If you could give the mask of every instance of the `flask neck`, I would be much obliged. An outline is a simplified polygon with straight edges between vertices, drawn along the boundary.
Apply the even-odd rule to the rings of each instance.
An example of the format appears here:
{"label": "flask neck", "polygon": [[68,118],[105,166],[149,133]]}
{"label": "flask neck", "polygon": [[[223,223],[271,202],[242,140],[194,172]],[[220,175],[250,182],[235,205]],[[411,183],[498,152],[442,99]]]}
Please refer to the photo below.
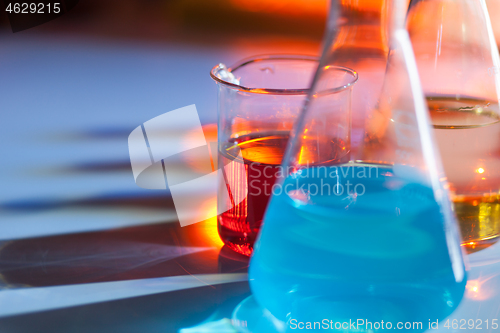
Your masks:
{"label": "flask neck", "polygon": [[368,58],[385,58],[388,51],[388,35],[387,30],[389,26],[387,19],[389,11],[388,3],[393,0],[331,0],[329,16],[327,28],[328,30],[325,36],[325,51],[332,56],[328,57],[338,64],[347,66],[355,64],[358,58],[360,60]]}
{"label": "flask neck", "polygon": [[387,30],[391,33],[397,30],[401,29],[405,29],[405,23],[409,5],[410,0],[391,0],[388,7],[388,15],[390,18],[388,21],[389,26]]}
{"label": "flask neck", "polygon": [[369,48],[382,49],[387,51],[390,38],[393,32],[399,29],[405,29],[405,22],[408,9],[411,0],[331,0],[328,26],[329,38],[337,40],[332,47],[335,49],[343,45],[348,47]]}

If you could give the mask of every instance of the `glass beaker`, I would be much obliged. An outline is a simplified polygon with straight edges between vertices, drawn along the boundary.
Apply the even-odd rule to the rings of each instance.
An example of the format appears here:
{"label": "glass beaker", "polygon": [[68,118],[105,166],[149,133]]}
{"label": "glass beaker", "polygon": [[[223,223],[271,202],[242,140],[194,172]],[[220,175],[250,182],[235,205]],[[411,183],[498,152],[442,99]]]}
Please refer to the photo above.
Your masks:
{"label": "glass beaker", "polygon": [[[286,55],[268,55],[245,59],[229,68],[221,64],[212,69],[211,76],[218,84],[218,158],[219,172],[218,215],[218,231],[223,242],[234,251],[249,256],[252,251],[254,242],[261,225],[263,217],[283,156],[291,129],[304,103],[315,70],[318,64],[318,59],[313,57]],[[228,164],[233,160],[240,163]]]}
{"label": "glass beaker", "polygon": [[496,242],[500,233],[500,111],[499,107],[500,87],[500,62],[498,50],[493,34],[490,20],[484,0],[414,0],[411,4],[407,20],[407,25],[413,46],[420,76],[446,175],[450,184],[454,209],[459,221],[464,245],[470,250],[477,250]]}
{"label": "glass beaker", "polygon": [[[458,231],[445,185],[442,181],[442,168],[435,150],[428,115],[409,38],[404,26],[407,1],[387,1],[386,26],[390,42],[390,50],[384,77],[376,103],[365,117],[362,139],[355,154],[345,156],[332,154],[330,146],[339,142],[338,134],[327,125],[329,115],[337,113],[337,105],[324,99],[323,90],[331,60],[327,46],[327,57],[322,57],[305,109],[294,128],[283,164],[288,172],[281,182],[282,192],[272,195],[250,264],[249,279],[253,295],[261,307],[267,309],[276,319],[289,325],[292,318],[304,321],[315,321],[324,318],[354,321],[358,318],[381,319],[394,321],[440,319],[449,315],[462,299],[466,278]],[[333,21],[326,45],[344,42]],[[331,7],[334,20],[337,6],[346,1],[334,0]],[[341,19],[339,25],[349,25]],[[332,310],[328,317],[324,309]]]}

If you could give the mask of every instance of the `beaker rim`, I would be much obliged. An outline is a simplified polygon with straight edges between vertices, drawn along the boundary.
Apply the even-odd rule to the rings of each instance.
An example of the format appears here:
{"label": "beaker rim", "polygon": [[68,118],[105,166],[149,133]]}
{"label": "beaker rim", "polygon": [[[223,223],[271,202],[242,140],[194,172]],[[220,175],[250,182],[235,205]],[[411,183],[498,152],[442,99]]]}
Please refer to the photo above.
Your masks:
{"label": "beaker rim", "polygon": [[[217,72],[225,68],[221,63],[212,68],[210,75],[212,79],[218,83],[231,88],[246,92],[258,94],[289,95],[306,95],[310,93],[310,88],[298,89],[287,89],[265,88],[253,88],[230,82],[223,79],[217,76]],[[234,71],[246,65],[260,61],[273,60],[282,60],[309,61],[319,63],[319,58],[315,56],[292,54],[265,54],[245,58],[233,65],[227,68],[228,73]],[[350,74],[353,78],[350,82],[340,86],[322,91],[320,95],[336,93],[349,88],[355,84],[358,79],[358,75],[356,71],[350,68],[341,66],[332,65],[327,67],[326,69],[341,70]]]}

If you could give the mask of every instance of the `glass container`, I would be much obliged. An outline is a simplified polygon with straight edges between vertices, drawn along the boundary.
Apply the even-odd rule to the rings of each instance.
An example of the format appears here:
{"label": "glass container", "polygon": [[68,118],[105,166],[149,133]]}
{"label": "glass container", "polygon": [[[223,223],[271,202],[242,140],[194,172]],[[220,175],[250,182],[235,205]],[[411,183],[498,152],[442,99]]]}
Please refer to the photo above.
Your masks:
{"label": "glass container", "polygon": [[481,0],[413,0],[408,14],[407,25],[413,46],[424,93],[428,104],[432,123],[446,174],[448,179],[455,212],[458,218],[463,238],[463,245],[471,251],[483,248],[497,241],[500,234],[500,110],[499,106],[500,88],[500,59],[485,1]]}
{"label": "glass container", "polygon": [[[368,94],[376,94],[376,102],[367,97],[353,112],[361,121],[352,127],[360,126],[359,142],[343,143],[343,132],[335,129],[350,126],[347,122],[330,123],[329,118],[343,112],[341,105],[323,95],[325,83],[329,81],[328,71],[337,59],[331,51],[337,44],[347,60],[350,54],[362,63],[360,56],[371,62],[370,53],[356,54],[358,48],[345,45],[344,27],[353,32],[358,23],[363,27],[367,18],[364,12],[357,14],[357,1],[332,0],[325,51],[320,61],[305,109],[293,130],[282,166],[289,172],[280,181],[283,191],[272,195],[250,265],[249,276],[253,296],[259,306],[269,312],[282,327],[293,328],[291,320],[313,322],[328,318],[334,322],[365,320],[378,321],[382,318],[390,322],[426,321],[430,318],[443,319],[455,309],[462,298],[466,282],[466,276],[458,231],[430,124],[429,117],[409,37],[404,27],[407,5],[406,1],[371,2],[377,5],[373,19],[378,23],[382,14],[385,23],[374,30],[376,36],[387,36],[389,51],[380,88],[365,87]],[[349,16],[343,15],[344,11],[351,11]],[[360,331],[371,331],[363,326]],[[360,89],[358,97],[366,90]],[[353,145],[357,151],[349,151]],[[361,82],[363,72],[359,72]]]}
{"label": "glass container", "polygon": [[[220,237],[227,246],[237,252],[248,256],[252,253],[253,244],[259,231],[271,192],[280,168],[290,131],[305,101],[318,60],[314,57],[293,55],[267,55],[245,59],[227,69],[222,63],[211,70],[211,77],[217,82],[218,92],[218,157],[219,169],[218,213],[218,229]],[[349,115],[346,111],[341,117],[348,119]],[[234,160],[239,163],[228,163]]]}

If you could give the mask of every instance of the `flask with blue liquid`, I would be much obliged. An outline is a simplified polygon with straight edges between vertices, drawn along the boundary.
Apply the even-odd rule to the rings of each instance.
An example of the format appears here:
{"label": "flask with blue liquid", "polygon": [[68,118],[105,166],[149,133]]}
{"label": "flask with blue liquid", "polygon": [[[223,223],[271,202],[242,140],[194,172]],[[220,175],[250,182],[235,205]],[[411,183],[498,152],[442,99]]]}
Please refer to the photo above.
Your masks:
{"label": "flask with blue liquid", "polygon": [[[455,216],[452,210],[442,168],[429,123],[427,106],[423,95],[411,46],[404,24],[408,0],[380,1],[386,20],[386,33],[389,43],[389,52],[385,74],[377,105],[364,116],[362,140],[351,148],[351,124],[335,122],[335,117],[349,108],[350,90],[356,83],[357,72],[344,71],[342,79],[331,74],[331,48],[342,41],[338,26],[345,23],[342,18],[345,1],[332,0],[328,39],[304,112],[296,125],[282,166],[284,175],[274,188],[250,265],[249,275],[253,296],[257,304],[272,316],[277,331],[293,331],[293,324],[320,321],[325,318],[335,321],[355,320],[392,322],[422,321],[422,330],[428,329],[428,322],[443,319],[455,309],[462,298],[466,282],[466,273]],[[332,79],[339,80],[338,89],[325,91],[321,88]]]}

